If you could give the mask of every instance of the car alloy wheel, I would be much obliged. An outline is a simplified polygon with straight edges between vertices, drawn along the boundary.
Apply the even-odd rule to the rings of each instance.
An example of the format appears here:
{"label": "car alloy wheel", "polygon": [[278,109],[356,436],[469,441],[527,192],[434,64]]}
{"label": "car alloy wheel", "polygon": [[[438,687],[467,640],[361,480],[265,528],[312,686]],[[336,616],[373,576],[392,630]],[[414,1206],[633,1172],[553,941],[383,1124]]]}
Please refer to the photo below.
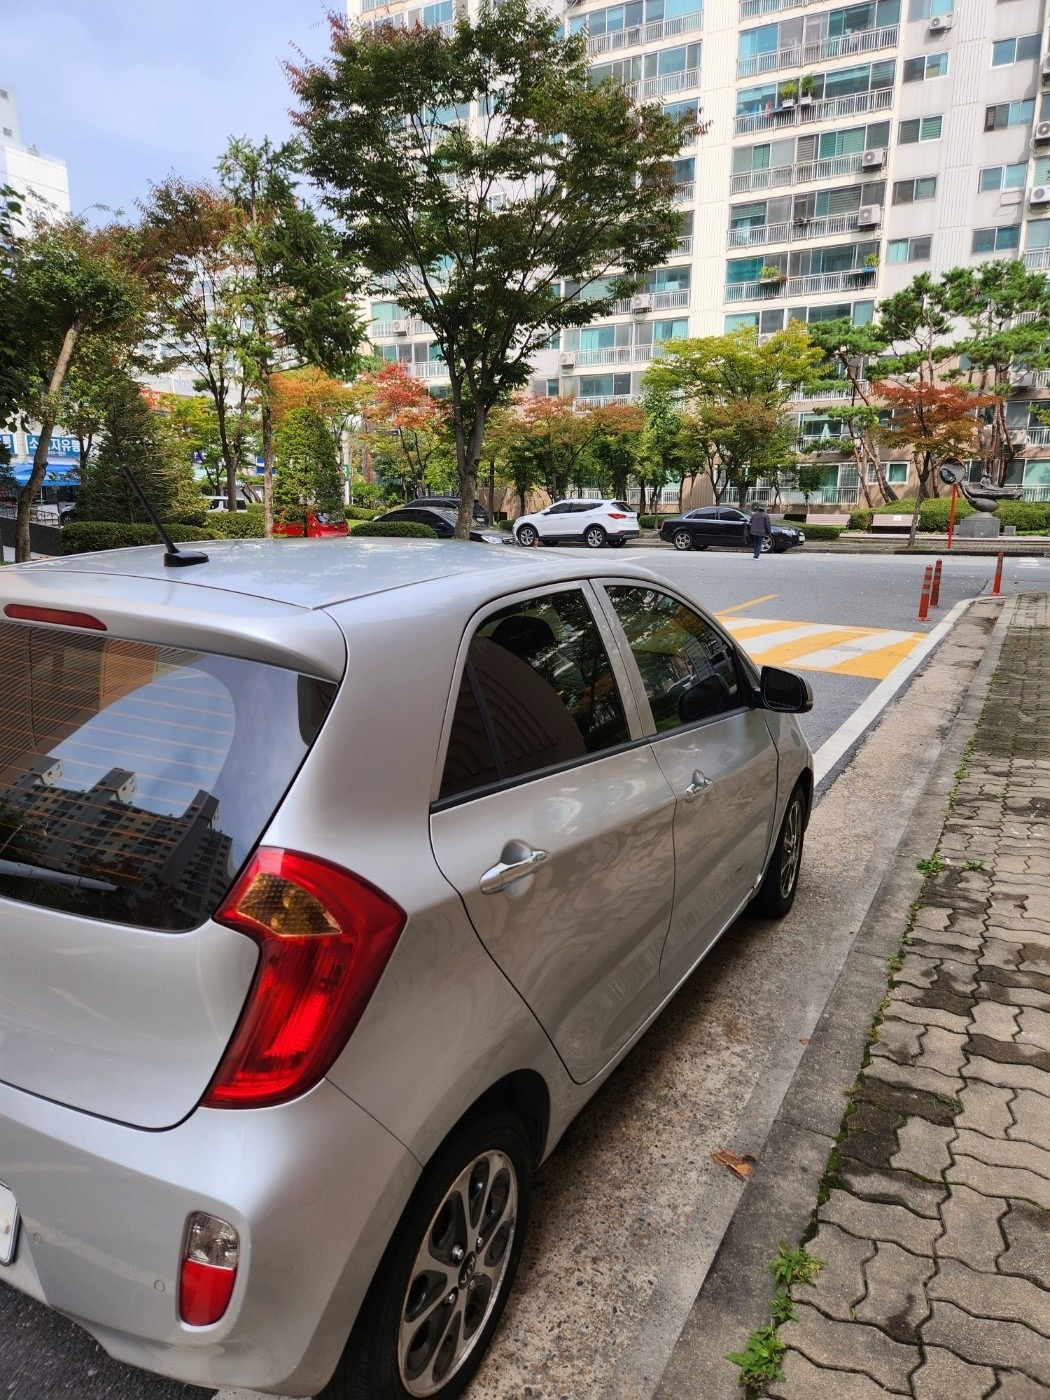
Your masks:
{"label": "car alloy wheel", "polygon": [[587,547],[592,549],[601,548],[606,542],[606,533],[602,527],[597,525],[592,525],[585,530],[584,535],[584,542]]}
{"label": "car alloy wheel", "polygon": [[672,539],[672,543],[675,550],[684,552],[692,549],[693,541],[691,532],[686,529],[681,529],[674,532]]}
{"label": "car alloy wheel", "polygon": [[755,901],[759,912],[770,918],[783,917],[792,907],[796,894],[804,840],[806,812],[806,800],[801,788],[796,788],[791,795],[767,872]]}
{"label": "car alloy wheel", "polygon": [[416,1189],[373,1280],[334,1377],[317,1400],[450,1400],[463,1393],[481,1362],[509,1294],[521,1255],[531,1202],[532,1147],[520,1120],[505,1109],[494,1109],[459,1128],[434,1155]]}
{"label": "car alloy wheel", "polygon": [[775,544],[772,536],[764,536],[762,541],[761,552],[766,553],[773,552],[775,548]]}
{"label": "car alloy wheel", "polygon": [[516,531],[515,536],[516,543],[523,547],[531,547],[537,543],[538,538],[538,531],[531,525],[523,525]]}

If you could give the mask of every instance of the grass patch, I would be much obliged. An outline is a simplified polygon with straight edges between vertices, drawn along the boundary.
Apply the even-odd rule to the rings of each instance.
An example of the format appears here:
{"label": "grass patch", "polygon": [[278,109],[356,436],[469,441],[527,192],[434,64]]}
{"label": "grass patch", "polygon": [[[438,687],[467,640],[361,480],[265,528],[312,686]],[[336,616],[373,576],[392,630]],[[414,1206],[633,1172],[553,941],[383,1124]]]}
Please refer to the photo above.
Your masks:
{"label": "grass patch", "polygon": [[916,862],[916,869],[925,875],[938,874],[948,868],[948,863],[936,852],[932,857],[923,859]]}
{"label": "grass patch", "polygon": [[774,1381],[785,1379],[785,1374],[780,1364],[786,1345],[779,1336],[776,1326],[769,1325],[755,1329],[749,1336],[742,1351],[728,1354],[726,1359],[740,1368],[739,1384],[744,1387],[748,1400],[757,1397],[763,1387]]}

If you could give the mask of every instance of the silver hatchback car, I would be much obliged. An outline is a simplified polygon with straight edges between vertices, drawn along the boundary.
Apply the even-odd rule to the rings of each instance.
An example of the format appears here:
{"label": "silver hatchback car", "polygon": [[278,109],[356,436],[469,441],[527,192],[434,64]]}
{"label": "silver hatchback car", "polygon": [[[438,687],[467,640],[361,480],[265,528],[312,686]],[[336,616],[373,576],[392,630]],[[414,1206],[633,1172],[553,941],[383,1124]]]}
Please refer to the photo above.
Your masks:
{"label": "silver hatchback car", "polygon": [[456,1396],[470,1381],[500,1316],[523,1247],[533,1174],[577,1113],[738,914],[752,902],[774,917],[791,907],[813,790],[812,758],[793,714],[811,703],[806,683],[784,671],[757,672],[724,631],[673,586],[630,564],[428,541],[245,541],[211,544],[208,562],[174,570],[150,547],[7,568],[0,574],[0,749],[0,1279],[78,1321],[115,1357],[197,1385],[371,1400]]}

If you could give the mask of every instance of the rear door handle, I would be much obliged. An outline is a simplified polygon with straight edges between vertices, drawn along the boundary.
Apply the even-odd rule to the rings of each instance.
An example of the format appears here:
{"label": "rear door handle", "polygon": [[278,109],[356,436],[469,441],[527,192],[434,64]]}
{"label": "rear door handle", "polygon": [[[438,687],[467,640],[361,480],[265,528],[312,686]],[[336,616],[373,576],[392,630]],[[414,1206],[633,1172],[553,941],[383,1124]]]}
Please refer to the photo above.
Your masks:
{"label": "rear door handle", "polygon": [[501,861],[484,872],[480,879],[480,890],[486,894],[494,894],[533,874],[550,860],[550,851],[528,847],[524,842],[508,842],[504,848]]}
{"label": "rear door handle", "polygon": [[706,790],[711,786],[710,781],[700,770],[695,770],[692,776],[692,781],[683,794],[684,801],[693,802]]}

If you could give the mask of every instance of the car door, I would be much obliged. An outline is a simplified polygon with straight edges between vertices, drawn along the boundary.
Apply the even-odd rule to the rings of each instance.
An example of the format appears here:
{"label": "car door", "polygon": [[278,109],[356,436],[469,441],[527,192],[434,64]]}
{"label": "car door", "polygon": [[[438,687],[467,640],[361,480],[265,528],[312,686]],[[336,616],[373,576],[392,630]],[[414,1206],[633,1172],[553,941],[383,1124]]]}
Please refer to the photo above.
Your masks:
{"label": "car door", "polygon": [[475,929],[492,957],[538,1018],[575,1081],[590,1080],[620,1050],[661,1001],[660,958],[670,923],[673,885],[674,796],[653,751],[643,736],[634,692],[623,657],[605,641],[613,635],[605,618],[595,618],[590,587],[576,582],[495,606],[472,623],[463,648],[438,797],[431,814],[432,843],[438,866],[459,893]]}
{"label": "car door", "polygon": [[556,539],[567,538],[573,531],[570,502],[559,502],[546,509],[536,518],[535,523],[542,539]]}
{"label": "car door", "polygon": [[676,796],[674,911],[661,962],[661,977],[665,992],[678,983],[748,900],[759,883],[770,844],[777,793],[778,754],[763,712],[752,705],[751,686],[737,661],[732,644],[712,623],[670,593],[644,584],[607,584],[604,591],[637,668],[653,751]]}
{"label": "car door", "polygon": [[720,527],[722,534],[722,541],[725,545],[738,547],[749,546],[751,542],[747,530],[750,517],[737,509],[723,509],[719,511]]}
{"label": "car door", "polygon": [[695,543],[705,545],[717,544],[719,540],[718,512],[716,508],[701,508],[690,513],[685,519],[693,534]]}

